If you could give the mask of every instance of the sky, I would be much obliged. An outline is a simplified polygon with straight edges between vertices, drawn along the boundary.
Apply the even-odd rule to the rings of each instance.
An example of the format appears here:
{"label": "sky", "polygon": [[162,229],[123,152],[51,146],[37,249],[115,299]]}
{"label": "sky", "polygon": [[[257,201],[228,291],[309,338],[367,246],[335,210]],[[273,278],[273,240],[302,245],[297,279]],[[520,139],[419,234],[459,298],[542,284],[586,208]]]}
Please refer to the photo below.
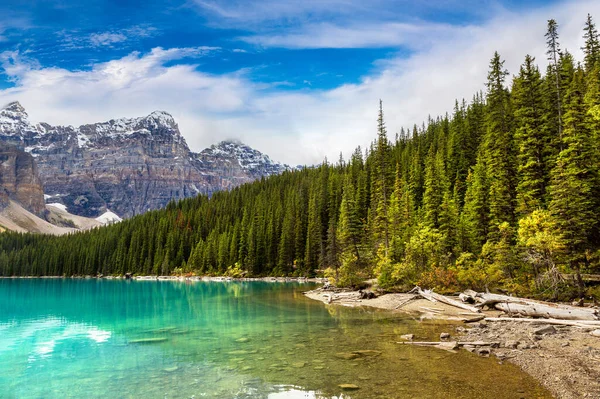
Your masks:
{"label": "sky", "polygon": [[483,0],[207,0],[3,0],[0,4],[0,106],[17,100],[26,108],[31,121],[75,126],[118,118],[144,116],[157,109],[172,113],[192,150],[197,151],[225,139],[238,139],[284,163],[307,165],[337,159],[341,151],[346,157],[359,145],[365,148],[375,138],[379,98],[383,103],[388,136],[453,109],[455,99],[470,98],[485,87],[488,63],[497,50],[513,75],[528,53],[534,56],[542,69],[546,66],[544,35],[548,18],[558,20],[561,45],[581,60],[582,29],[587,13],[600,17],[600,2],[596,0],[551,1]]}

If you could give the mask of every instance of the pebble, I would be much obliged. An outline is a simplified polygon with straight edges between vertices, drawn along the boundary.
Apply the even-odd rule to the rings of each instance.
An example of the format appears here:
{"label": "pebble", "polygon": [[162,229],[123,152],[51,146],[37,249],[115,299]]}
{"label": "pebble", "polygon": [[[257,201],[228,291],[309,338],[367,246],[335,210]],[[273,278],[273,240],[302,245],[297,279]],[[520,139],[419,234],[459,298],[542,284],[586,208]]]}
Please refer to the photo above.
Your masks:
{"label": "pebble", "polygon": [[518,346],[520,342],[515,340],[508,340],[510,341],[506,341],[504,345],[505,348],[516,349]]}
{"label": "pebble", "polygon": [[479,356],[485,357],[489,357],[489,356],[491,352],[489,348],[484,347],[477,349],[477,351],[476,351]]}
{"label": "pebble", "polygon": [[445,339],[449,339],[450,338],[450,334],[446,332],[442,332],[440,335],[440,339],[445,340]]}
{"label": "pebble", "polygon": [[537,335],[551,334],[556,333],[556,331],[555,327],[551,325],[548,325],[534,330],[534,334]]}

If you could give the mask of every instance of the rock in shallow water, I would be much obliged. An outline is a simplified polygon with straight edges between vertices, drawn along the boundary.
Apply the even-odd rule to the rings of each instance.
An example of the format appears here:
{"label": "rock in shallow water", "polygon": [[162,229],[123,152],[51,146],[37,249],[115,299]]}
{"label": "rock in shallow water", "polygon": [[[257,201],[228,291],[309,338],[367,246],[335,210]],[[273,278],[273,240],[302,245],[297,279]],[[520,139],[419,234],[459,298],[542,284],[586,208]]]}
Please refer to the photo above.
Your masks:
{"label": "rock in shallow water", "polygon": [[129,344],[147,344],[156,343],[165,342],[169,339],[165,338],[143,338],[141,339],[131,340],[130,339]]}
{"label": "rock in shallow water", "polygon": [[338,387],[344,390],[356,390],[360,389],[360,387],[354,384],[339,384]]}
{"label": "rock in shallow water", "polygon": [[358,358],[360,355],[356,353],[351,353],[342,352],[334,354],[336,357],[347,360],[352,360]]}

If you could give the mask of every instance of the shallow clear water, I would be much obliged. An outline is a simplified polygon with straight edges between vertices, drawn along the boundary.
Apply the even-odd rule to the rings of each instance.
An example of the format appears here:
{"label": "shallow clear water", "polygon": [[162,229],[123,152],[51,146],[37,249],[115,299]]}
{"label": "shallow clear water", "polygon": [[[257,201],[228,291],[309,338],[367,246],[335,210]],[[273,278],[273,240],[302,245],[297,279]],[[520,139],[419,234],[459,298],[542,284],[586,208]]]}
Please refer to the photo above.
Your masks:
{"label": "shallow clear water", "polygon": [[[121,398],[422,398],[546,398],[549,394],[515,366],[476,356],[464,351],[454,354],[438,350],[397,344],[400,334],[415,333],[418,339],[431,339],[452,327],[437,322],[417,322],[406,316],[372,310],[332,307],[304,298],[300,291],[311,289],[311,285],[258,282],[177,282],[46,279],[0,280],[0,398],[35,398],[94,397]],[[361,389],[344,392],[338,384],[355,384]]]}

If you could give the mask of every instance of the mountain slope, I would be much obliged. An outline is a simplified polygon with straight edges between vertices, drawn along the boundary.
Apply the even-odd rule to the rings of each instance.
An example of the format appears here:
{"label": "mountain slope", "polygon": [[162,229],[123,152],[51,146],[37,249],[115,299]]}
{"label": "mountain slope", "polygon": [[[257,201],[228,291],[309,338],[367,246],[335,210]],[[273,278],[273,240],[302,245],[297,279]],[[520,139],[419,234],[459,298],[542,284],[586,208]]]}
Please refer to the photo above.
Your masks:
{"label": "mountain slope", "polygon": [[0,141],[10,143],[28,152],[36,159],[45,193],[52,197],[52,201],[64,204],[70,213],[95,218],[110,210],[120,217],[129,217],[149,210],[162,208],[171,201],[231,188],[264,176],[280,173],[288,167],[272,161],[269,157],[240,143],[232,142],[223,142],[197,154],[191,152],[173,117],[166,112],[156,111],[145,117],[119,119],[77,127],[69,126],[52,126],[46,123],[32,124],[24,108],[16,101],[0,110]]}
{"label": "mountain slope", "polygon": [[0,208],[8,205],[11,199],[19,203],[30,212],[38,216],[43,217],[46,211],[44,201],[42,184],[39,178],[37,166],[32,156],[22,151],[11,145],[0,142]]}

